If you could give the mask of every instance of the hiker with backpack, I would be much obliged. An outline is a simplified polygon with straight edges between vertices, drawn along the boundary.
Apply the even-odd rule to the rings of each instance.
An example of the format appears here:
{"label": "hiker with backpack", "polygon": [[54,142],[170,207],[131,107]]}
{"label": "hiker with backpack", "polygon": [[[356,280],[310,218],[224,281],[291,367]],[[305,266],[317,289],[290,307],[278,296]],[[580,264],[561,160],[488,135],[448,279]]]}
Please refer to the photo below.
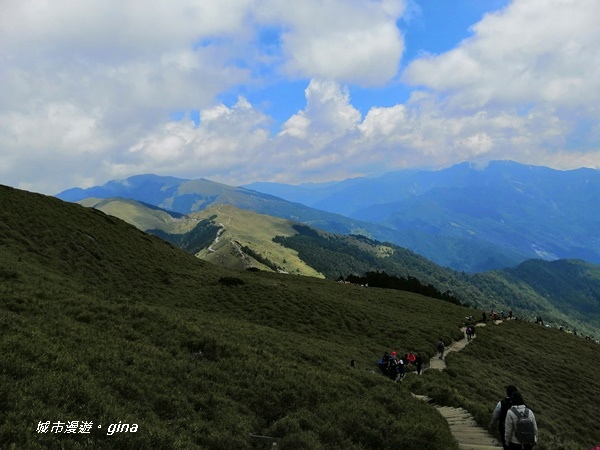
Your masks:
{"label": "hiker with backpack", "polygon": [[505,440],[505,424],[506,416],[508,411],[512,405],[512,394],[518,391],[516,387],[512,385],[505,386],[506,392],[506,397],[500,400],[497,404],[492,415],[492,422],[497,425],[500,438],[504,450],[507,450],[509,447]]}
{"label": "hiker with backpack", "polygon": [[470,342],[472,338],[474,333],[473,332],[473,327],[469,325],[469,326],[466,327],[466,333],[467,341]]}
{"label": "hiker with backpack", "polygon": [[446,347],[442,339],[440,338],[437,344],[437,348],[439,353],[439,359],[443,359],[444,352]]}
{"label": "hiker with backpack", "polygon": [[512,394],[511,399],[512,406],[507,413],[505,421],[505,440],[509,450],[531,450],[537,442],[538,434],[537,424],[534,413],[525,405],[522,395],[517,391]]}

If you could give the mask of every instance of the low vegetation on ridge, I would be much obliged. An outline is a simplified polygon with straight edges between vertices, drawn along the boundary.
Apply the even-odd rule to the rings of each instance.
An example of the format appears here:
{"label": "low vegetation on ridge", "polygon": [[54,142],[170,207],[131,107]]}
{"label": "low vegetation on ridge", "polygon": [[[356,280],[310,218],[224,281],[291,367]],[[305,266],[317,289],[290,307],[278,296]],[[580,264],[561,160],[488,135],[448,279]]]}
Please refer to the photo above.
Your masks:
{"label": "low vegetation on ridge", "polygon": [[[435,342],[441,337],[448,343],[463,336],[459,328],[467,315],[478,315],[479,311],[407,292],[347,285],[317,278],[263,272],[233,271],[206,263],[164,241],[104,213],[39,195],[0,186],[0,319],[4,336],[0,343],[0,448],[210,449],[253,448],[252,433],[279,438],[282,449],[458,449],[446,423],[431,406],[413,398],[410,392],[428,393],[440,401],[470,408],[485,426],[506,382],[517,383],[540,418],[540,450],[585,449],[600,443],[592,403],[600,394],[595,375],[600,368],[600,345],[520,321],[482,329],[476,341],[459,354],[448,356],[449,369],[443,373],[428,372],[395,384],[376,372],[376,363],[384,351],[418,351],[428,359],[435,354]],[[91,433],[37,432],[39,422],[56,422],[93,421]],[[138,424],[138,431],[107,433],[110,423]],[[572,361],[578,362],[577,373],[570,373]],[[358,368],[350,368],[349,360],[357,360]]]}
{"label": "low vegetation on ridge", "polygon": [[[225,267],[237,269],[256,268],[262,270],[330,278],[334,280],[351,276],[363,277],[368,272],[385,272],[391,276],[416,279],[421,284],[459,299],[462,303],[481,308],[509,311],[529,319],[542,315],[546,324],[576,331],[580,334],[597,337],[600,333],[600,266],[578,260],[563,260],[553,261],[529,260],[513,268],[474,274],[469,274],[442,267],[409,250],[390,243],[378,242],[361,235],[331,234],[303,224],[222,204],[210,206],[205,210],[184,216],[130,200],[112,199],[99,202],[91,199],[80,202],[118,217],[148,232],[159,236],[207,261]],[[159,228],[143,227],[143,223],[151,223]]]}

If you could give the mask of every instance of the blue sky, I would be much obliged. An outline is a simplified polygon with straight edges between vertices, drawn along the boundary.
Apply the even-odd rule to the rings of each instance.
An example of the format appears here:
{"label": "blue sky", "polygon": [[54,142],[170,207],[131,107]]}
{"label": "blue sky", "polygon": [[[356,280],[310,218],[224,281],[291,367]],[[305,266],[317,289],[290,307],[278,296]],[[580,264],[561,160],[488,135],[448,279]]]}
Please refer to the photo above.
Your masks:
{"label": "blue sky", "polygon": [[[460,42],[472,34],[469,29],[471,25],[478,22],[485,13],[499,10],[509,4],[508,0],[423,0],[406,3],[407,13],[397,21],[397,27],[403,32],[406,48],[399,66],[399,72],[410,61],[424,53],[439,54],[452,49]],[[219,100],[230,106],[235,104],[238,96],[242,95],[274,119],[272,126],[275,131],[291,116],[302,109],[306,102],[304,91],[309,80],[305,79],[290,80],[286,79],[277,79],[265,86],[255,87],[237,86],[219,96]],[[366,87],[355,85],[349,86],[349,92],[354,106],[364,115],[374,106],[392,106],[408,99],[412,89],[398,81],[392,81],[384,86]],[[260,37],[265,47],[273,49],[277,47],[281,28],[268,28],[262,32]]]}
{"label": "blue sky", "polygon": [[600,3],[593,0],[314,0],[293,3],[285,0],[70,0],[6,0],[0,20],[0,153],[0,183],[49,194],[74,186],[85,187],[144,173],[211,179],[233,185],[262,181],[295,183],[336,180],[406,168],[441,168],[464,161],[485,162],[501,158],[562,169],[600,166]]}

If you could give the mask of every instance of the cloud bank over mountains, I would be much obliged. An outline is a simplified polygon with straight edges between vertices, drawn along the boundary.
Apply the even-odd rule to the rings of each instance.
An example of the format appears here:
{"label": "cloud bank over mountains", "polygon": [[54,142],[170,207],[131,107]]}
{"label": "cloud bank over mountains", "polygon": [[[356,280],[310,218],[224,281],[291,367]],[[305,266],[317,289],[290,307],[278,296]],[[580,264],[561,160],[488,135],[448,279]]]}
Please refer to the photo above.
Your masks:
{"label": "cloud bank over mountains", "polygon": [[[559,168],[600,167],[600,4],[594,0],[514,0],[501,10],[490,12],[471,28],[471,35],[443,54],[424,54],[403,62],[407,42],[402,17],[410,7],[402,0],[342,0],[290,2],[280,0],[76,1],[4,0],[0,22],[0,183],[51,194],[72,186],[84,187],[141,173],[208,178],[234,185],[260,180],[285,182],[322,181],[380,172],[405,167],[442,167],[465,160],[509,159]],[[219,98],[242,87],[257,90],[275,83],[306,81],[306,104],[278,125],[260,104],[252,104],[241,94],[233,104],[224,104]],[[363,115],[353,103],[349,86],[371,89],[397,85],[410,90],[409,99],[386,107],[375,104]],[[266,104],[286,100],[265,97]]]}

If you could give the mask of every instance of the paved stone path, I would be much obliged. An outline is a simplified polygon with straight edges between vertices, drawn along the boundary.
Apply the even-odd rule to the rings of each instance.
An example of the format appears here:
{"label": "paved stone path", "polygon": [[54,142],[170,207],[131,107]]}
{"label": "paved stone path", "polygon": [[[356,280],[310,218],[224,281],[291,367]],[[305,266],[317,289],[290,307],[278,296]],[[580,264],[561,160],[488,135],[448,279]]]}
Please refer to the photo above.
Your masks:
{"label": "paved stone path", "polygon": [[[490,435],[486,430],[478,425],[468,411],[462,408],[458,408],[436,405],[433,399],[426,396],[415,395],[415,397],[432,404],[447,421],[454,438],[458,441],[460,450],[489,450],[502,448],[501,444],[499,440]],[[445,358],[448,353],[462,350],[469,342],[466,337],[451,344],[446,349],[443,360],[435,356],[430,360],[430,366],[426,369],[443,370],[446,368]],[[477,326],[485,326],[485,324],[477,324]]]}

